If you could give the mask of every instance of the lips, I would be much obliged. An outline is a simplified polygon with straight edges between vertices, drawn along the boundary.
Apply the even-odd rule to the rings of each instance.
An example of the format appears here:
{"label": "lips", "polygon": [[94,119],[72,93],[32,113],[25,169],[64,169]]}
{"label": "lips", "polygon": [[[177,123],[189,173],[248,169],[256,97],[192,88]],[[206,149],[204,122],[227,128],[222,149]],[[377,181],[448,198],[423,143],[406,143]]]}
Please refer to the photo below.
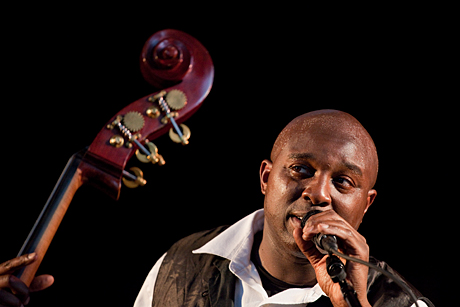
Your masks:
{"label": "lips", "polygon": [[294,227],[304,228],[306,222],[311,216],[321,212],[323,211],[317,210],[311,210],[307,212],[297,213],[299,212],[290,213],[288,216],[288,218],[291,222]]}
{"label": "lips", "polygon": [[304,216],[308,214],[305,212],[301,212],[303,213],[292,213],[288,214],[288,218],[293,217],[299,219],[301,221]]}
{"label": "lips", "polygon": [[301,222],[303,217],[302,215],[294,215],[296,216],[292,216],[300,220]]}
{"label": "lips", "polygon": [[302,219],[305,214],[290,214],[288,217],[289,220],[291,224],[294,228],[301,228],[301,223]]}

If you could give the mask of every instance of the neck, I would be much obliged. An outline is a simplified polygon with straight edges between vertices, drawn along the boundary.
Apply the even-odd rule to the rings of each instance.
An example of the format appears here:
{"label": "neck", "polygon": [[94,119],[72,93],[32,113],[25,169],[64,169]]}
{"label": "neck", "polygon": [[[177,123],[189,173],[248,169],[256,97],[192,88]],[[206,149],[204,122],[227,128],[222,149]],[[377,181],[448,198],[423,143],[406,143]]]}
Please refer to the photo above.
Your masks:
{"label": "neck", "polygon": [[77,153],[72,156],[57,183],[52,193],[48,199],[42,211],[19,252],[18,256],[35,252],[38,256],[36,261],[32,264],[25,267],[15,273],[15,276],[21,279],[26,285],[30,285],[57,230],[62,220],[77,189],[83,184],[82,177],[82,172],[80,166],[84,152]]}
{"label": "neck", "polygon": [[317,283],[314,269],[302,253],[295,247],[290,248],[275,243],[266,230],[264,228],[263,236],[258,249],[260,260],[262,265],[269,274],[278,279],[290,284],[312,287]]}

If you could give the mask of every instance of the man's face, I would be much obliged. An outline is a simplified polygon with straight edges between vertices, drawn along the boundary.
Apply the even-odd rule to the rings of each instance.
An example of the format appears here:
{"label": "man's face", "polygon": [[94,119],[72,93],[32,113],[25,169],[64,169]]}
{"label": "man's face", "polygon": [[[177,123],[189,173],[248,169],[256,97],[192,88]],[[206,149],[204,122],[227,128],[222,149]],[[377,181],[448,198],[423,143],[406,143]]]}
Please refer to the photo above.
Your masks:
{"label": "man's face", "polygon": [[337,213],[357,230],[366,211],[376,196],[376,191],[371,189],[371,173],[369,159],[360,140],[345,133],[334,131],[314,130],[291,137],[272,163],[265,159],[260,169],[262,191],[265,196],[264,206],[265,210],[265,224],[264,229],[272,242],[281,247],[286,247],[296,255],[303,257],[296,244],[292,235],[294,228],[300,227],[301,219],[309,210],[333,210]]}

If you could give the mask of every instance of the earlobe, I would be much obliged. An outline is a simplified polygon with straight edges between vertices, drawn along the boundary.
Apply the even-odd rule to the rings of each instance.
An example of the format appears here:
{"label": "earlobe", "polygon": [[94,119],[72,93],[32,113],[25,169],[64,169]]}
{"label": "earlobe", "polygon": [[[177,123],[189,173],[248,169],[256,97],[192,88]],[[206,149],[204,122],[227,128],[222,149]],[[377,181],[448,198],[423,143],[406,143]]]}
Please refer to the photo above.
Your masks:
{"label": "earlobe", "polygon": [[272,163],[270,160],[266,159],[264,160],[263,160],[261,164],[259,176],[260,176],[260,181],[262,194],[264,194],[265,195],[267,188],[268,181],[269,175],[270,172],[272,167]]}

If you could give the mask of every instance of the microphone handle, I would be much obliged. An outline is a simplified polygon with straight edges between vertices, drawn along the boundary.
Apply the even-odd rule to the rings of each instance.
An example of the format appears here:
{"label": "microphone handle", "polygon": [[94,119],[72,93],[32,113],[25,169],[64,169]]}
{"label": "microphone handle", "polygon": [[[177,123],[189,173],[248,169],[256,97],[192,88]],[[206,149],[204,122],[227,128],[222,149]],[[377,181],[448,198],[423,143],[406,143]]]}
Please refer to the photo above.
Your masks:
{"label": "microphone handle", "polygon": [[328,254],[338,250],[338,241],[336,236],[332,235],[326,235],[319,233],[318,233],[312,240],[320,251],[324,254]]}

